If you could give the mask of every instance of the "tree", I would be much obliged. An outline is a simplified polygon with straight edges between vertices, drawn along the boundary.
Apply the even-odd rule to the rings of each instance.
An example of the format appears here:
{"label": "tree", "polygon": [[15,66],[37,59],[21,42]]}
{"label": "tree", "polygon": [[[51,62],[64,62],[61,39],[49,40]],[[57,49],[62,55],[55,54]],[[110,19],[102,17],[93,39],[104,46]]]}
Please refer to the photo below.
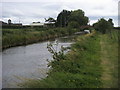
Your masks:
{"label": "tree", "polygon": [[56,22],[56,20],[54,18],[50,17],[47,19],[45,17],[45,22]]}
{"label": "tree", "polygon": [[84,25],[88,25],[87,24],[89,20],[88,19],[88,17],[86,17],[84,11],[83,11],[79,9],[78,10],[72,11],[69,18],[69,22],[74,21],[78,23],[79,23],[80,26]]}
{"label": "tree", "polygon": [[108,21],[111,25],[113,29],[114,25],[114,24],[112,19],[110,17]]}
{"label": "tree", "polygon": [[75,21],[72,21],[68,23],[68,28],[79,28],[79,23]]}
{"label": "tree", "polygon": [[60,27],[64,27],[68,26],[69,21],[70,22],[74,22],[73,21],[78,23],[81,27],[83,25],[87,25],[87,24],[89,20],[88,21],[88,17],[86,17],[84,11],[83,11],[79,9],[77,10],[72,11],[64,10],[58,14],[56,25],[56,26]]}
{"label": "tree", "polygon": [[74,21],[70,21],[72,22],[69,22],[67,27],[69,34],[70,35],[76,32],[77,28],[79,28],[79,26],[80,26],[78,22]]}
{"label": "tree", "polygon": [[95,29],[104,34],[107,32],[110,32],[112,28],[112,24],[108,21],[103,18],[99,19],[101,20],[97,20],[99,21],[93,24],[93,25]]}
{"label": "tree", "polygon": [[68,25],[68,19],[71,12],[67,10],[64,10],[58,14],[57,19],[56,26],[60,27],[64,27]]}

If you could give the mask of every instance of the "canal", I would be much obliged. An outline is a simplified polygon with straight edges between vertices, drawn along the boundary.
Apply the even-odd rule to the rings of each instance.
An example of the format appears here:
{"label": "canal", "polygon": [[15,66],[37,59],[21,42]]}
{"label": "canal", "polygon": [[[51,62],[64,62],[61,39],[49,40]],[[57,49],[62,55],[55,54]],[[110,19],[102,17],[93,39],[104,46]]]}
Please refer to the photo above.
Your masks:
{"label": "canal", "polygon": [[[52,60],[52,56],[50,52],[49,52],[47,48],[47,44],[51,43],[53,44],[55,49],[59,51],[62,45],[64,47],[69,47],[73,42],[74,44],[74,40],[76,36],[67,36],[65,37],[57,38],[53,40],[50,40],[38,43],[28,45],[24,46],[13,47],[5,50],[2,52],[0,52],[0,55],[2,55],[2,87],[5,88],[13,88],[18,87],[17,84],[26,78],[35,78],[39,79],[44,78],[48,75],[46,74],[49,69],[47,66],[48,62],[47,59],[50,60]],[[58,45],[54,45],[57,44],[58,42]]]}

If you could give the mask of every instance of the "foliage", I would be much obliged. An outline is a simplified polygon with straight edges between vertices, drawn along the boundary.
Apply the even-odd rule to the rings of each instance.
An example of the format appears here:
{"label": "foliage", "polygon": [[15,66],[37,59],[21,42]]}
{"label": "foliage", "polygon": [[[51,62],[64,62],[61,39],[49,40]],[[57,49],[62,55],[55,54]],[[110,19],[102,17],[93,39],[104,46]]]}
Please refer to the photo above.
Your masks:
{"label": "foliage", "polygon": [[68,18],[69,18],[71,12],[67,10],[64,10],[58,14],[57,19],[56,26],[60,27],[64,27],[67,26],[68,22]]}
{"label": "foliage", "polygon": [[73,21],[77,21],[75,22],[79,23],[80,26],[85,25],[87,25],[88,21],[88,16],[87,18],[84,14],[84,11],[83,11],[79,9],[78,10],[72,11],[69,18],[69,22]]}
{"label": "foliage", "polygon": [[69,24],[67,23],[73,22],[77,22],[80,26],[83,25],[87,25],[88,21],[88,16],[87,18],[84,14],[84,11],[83,11],[79,9],[77,10],[72,11],[64,10],[61,12],[59,13],[61,14],[58,14],[56,25],[57,26],[61,27],[65,27]]}
{"label": "foliage", "polygon": [[72,21],[68,23],[68,28],[79,28],[79,23],[76,22],[76,21]]}
{"label": "foliage", "polygon": [[[32,28],[27,28],[21,29],[23,28],[19,29],[2,29],[3,36],[2,39],[2,48],[5,49],[3,48],[8,48],[13,46],[24,45],[37,42],[46,40],[51,39],[57,37],[69,35],[69,32],[67,28],[47,28],[33,27],[34,28],[30,27]],[[72,31],[71,29],[71,33],[73,33],[78,31],[77,29],[75,30]]]}
{"label": "foliage", "polygon": [[108,32],[111,32],[111,30],[113,27],[111,20],[110,18],[108,21],[103,18],[99,19],[101,20],[97,20],[99,21],[93,24],[93,25],[95,29],[104,34]]}
{"label": "foliage", "polygon": [[47,19],[45,19],[45,22],[56,22],[56,20],[54,18],[50,17]]}
{"label": "foliage", "polygon": [[112,28],[114,27],[114,24],[112,19],[110,17],[108,21],[110,23]]}
{"label": "foliage", "polygon": [[[101,82],[101,78],[100,80],[102,69],[100,65],[100,52],[99,36],[97,35],[93,35],[91,36],[86,36],[80,37],[78,38],[76,43],[72,45],[71,50],[68,54],[64,55],[63,54],[59,54],[59,51],[56,55],[56,50],[55,52],[51,45],[50,46],[48,49],[50,49],[49,51],[53,54],[53,58],[55,54],[55,56],[54,60],[52,60],[49,64],[51,67],[48,73],[48,76],[45,78],[41,80],[30,80],[26,81],[21,84],[20,83],[21,87],[28,88],[97,88],[101,87],[102,83]],[[60,57],[57,56],[61,55],[60,56]]]}
{"label": "foliage", "polygon": [[79,31],[79,24],[77,22],[73,21],[71,22],[69,22],[68,25],[67,29],[69,33],[69,35],[71,35],[76,32]]}
{"label": "foliage", "polygon": [[[61,45],[61,49],[58,53],[57,50],[56,51],[51,43],[47,45],[47,48],[49,52],[53,55],[53,59],[57,61],[62,60],[60,59],[64,59],[64,52],[65,48],[62,46]],[[56,45],[58,44],[57,42]]]}

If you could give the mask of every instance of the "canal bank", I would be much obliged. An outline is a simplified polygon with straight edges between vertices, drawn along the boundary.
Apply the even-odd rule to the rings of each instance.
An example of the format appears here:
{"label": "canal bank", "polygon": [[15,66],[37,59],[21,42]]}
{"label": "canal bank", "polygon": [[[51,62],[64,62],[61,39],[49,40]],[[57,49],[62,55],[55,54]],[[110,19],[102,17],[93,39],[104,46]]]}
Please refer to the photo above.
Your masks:
{"label": "canal bank", "polygon": [[[19,87],[15,84],[22,81],[21,80],[21,79],[25,79],[29,78],[34,79],[38,79],[45,78],[47,74],[46,74],[49,68],[47,67],[48,61],[46,60],[52,60],[52,56],[50,52],[49,54],[47,47],[47,44],[52,43],[54,45],[55,49],[60,50],[61,46],[65,47],[69,47],[74,41],[76,37],[77,36],[65,36],[67,37],[63,37],[50,40],[39,43],[32,44],[24,46],[13,47],[8,49],[5,49],[2,53],[2,76],[3,74],[2,80],[3,88],[10,88]],[[55,43],[58,43],[58,46],[56,47]]]}
{"label": "canal bank", "polygon": [[[101,75],[102,69],[100,66],[100,50],[99,35],[92,33],[90,34],[86,34],[88,35],[81,36],[77,38],[75,43],[71,46],[71,51],[66,54],[65,55],[61,53],[55,54],[54,59],[49,63],[50,69],[47,77],[41,80],[35,79],[25,80],[19,85],[23,88],[97,88],[101,87],[102,83],[101,82]],[[57,56],[59,58],[56,58],[56,54]]]}
{"label": "canal bank", "polygon": [[58,38],[59,37],[71,35],[75,33],[76,32],[80,31],[79,29],[75,29],[61,28],[28,28],[24,29],[2,29],[2,48],[3,50],[7,48],[18,46],[26,46],[26,45],[35,43],[49,40],[50,39]]}
{"label": "canal bank", "polygon": [[[116,70],[118,70],[117,67],[118,66],[117,62],[117,55],[116,57],[117,52],[115,52],[117,49],[116,45],[118,40],[117,37],[118,37],[118,33],[115,31],[113,31],[113,33],[102,34],[98,33],[94,34],[88,34],[83,37],[78,37],[76,41],[71,47],[71,51],[69,52],[66,55],[58,54],[55,55],[62,55],[61,59],[55,58],[54,58],[53,62],[52,60],[49,64],[51,68],[50,69],[47,77],[41,80],[35,79],[23,80],[25,81],[19,84],[22,88],[107,88],[108,86],[112,88],[118,88],[117,83],[119,82],[117,81],[118,77],[117,76],[118,74]],[[111,61],[108,61],[108,57],[109,54],[105,55],[107,54],[103,53],[103,51],[108,51],[109,51],[110,55],[113,55],[109,57],[113,57],[109,59]],[[111,45],[109,45],[110,43],[113,45],[112,48],[114,48],[114,55],[113,54],[113,53],[111,54]],[[108,43],[109,42],[108,46],[105,46],[107,45],[100,42]],[[112,73],[109,73],[105,70],[108,70]],[[105,64],[109,64],[110,62],[110,66]],[[103,61],[106,62],[108,63],[103,63]],[[112,69],[111,71],[111,67],[114,67]],[[105,77],[107,76],[112,76],[110,77]],[[114,86],[112,83],[114,82]],[[112,36],[112,38],[109,37]],[[110,81],[111,83],[108,82]],[[104,55],[102,54],[106,54]],[[106,57],[107,59],[105,59]],[[103,49],[104,47],[104,50]],[[114,66],[115,64],[115,67]],[[112,84],[112,87],[111,85]]]}

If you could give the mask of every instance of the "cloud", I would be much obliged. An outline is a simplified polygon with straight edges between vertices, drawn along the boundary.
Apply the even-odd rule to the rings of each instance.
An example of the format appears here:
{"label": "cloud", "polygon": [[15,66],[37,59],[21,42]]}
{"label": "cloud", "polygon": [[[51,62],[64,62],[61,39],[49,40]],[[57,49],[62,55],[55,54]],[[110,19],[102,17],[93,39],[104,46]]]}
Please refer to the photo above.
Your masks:
{"label": "cloud", "polygon": [[11,18],[11,19],[16,21],[20,19],[18,18],[21,18],[22,23],[28,24],[35,20],[38,21],[44,22],[44,18],[46,18],[51,17],[56,18],[59,13],[64,9],[71,10],[82,9],[85,13],[86,16],[90,17],[91,22],[95,21],[100,18],[103,17],[107,18],[111,17],[115,20],[114,21],[118,20],[116,18],[118,15],[118,1],[120,0],[28,0],[16,0],[18,1],[10,0],[4,0],[2,4],[2,19],[6,21],[7,18]]}
{"label": "cloud", "polygon": [[117,2],[116,2],[113,0],[81,0],[77,2],[74,1],[73,3],[72,0],[69,0],[72,2],[64,2],[64,5],[66,5],[73,8],[74,9],[75,8],[76,9],[80,8],[84,10],[86,13],[86,15],[91,16],[113,16],[117,15],[117,10],[118,6]]}

